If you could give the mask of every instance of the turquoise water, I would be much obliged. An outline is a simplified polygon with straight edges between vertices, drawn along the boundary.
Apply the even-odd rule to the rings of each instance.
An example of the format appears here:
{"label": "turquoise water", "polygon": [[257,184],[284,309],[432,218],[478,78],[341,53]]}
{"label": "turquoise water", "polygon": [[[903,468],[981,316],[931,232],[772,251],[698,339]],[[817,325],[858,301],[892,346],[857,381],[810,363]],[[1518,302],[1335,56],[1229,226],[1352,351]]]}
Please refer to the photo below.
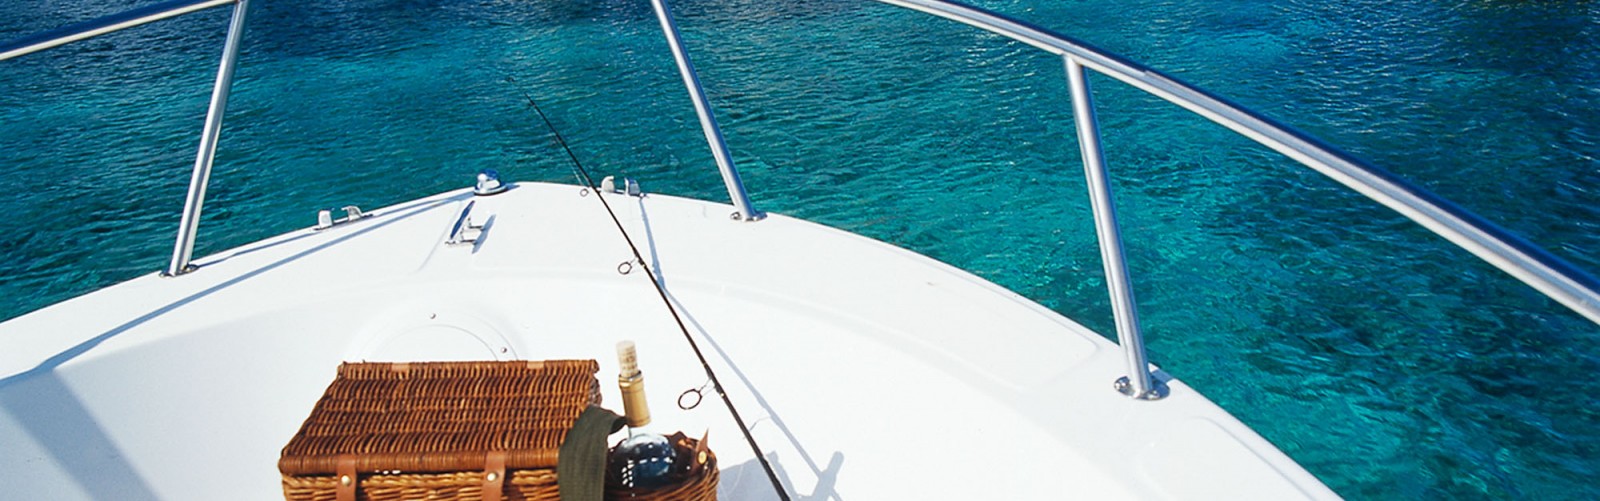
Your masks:
{"label": "turquoise water", "polygon": [[[1152,359],[1227,408],[1343,495],[1354,498],[1600,498],[1600,415],[1594,410],[1600,329],[1413,225],[1228,132],[1099,77],[1093,80]],[[480,168],[495,167],[515,179],[571,182],[571,169],[520,95],[535,94],[590,170],[639,177],[648,191],[718,200],[725,196],[646,1],[360,0],[321,3],[256,0],[196,251],[200,256],[311,224],[315,208],[351,204],[372,208],[462,186]],[[678,18],[757,206],[879,238],[965,268],[1107,333],[1112,330],[1059,59],[954,24],[860,0],[678,1]],[[1590,271],[1600,266],[1600,3],[1473,0],[1111,1],[1014,0],[981,4],[1135,58],[1317,135],[1469,207]],[[165,267],[227,16],[219,9],[0,64],[0,308],[2,319]],[[128,1],[1,0],[0,39],[138,5]]]}

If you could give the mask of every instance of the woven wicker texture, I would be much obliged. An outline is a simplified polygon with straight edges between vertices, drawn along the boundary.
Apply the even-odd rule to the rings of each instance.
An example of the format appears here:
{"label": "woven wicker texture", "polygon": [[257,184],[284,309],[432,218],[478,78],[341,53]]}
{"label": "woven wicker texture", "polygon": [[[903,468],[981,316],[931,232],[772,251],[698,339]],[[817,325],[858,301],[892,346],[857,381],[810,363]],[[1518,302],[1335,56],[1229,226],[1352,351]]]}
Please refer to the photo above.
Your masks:
{"label": "woven wicker texture", "polygon": [[[377,475],[360,479],[357,500],[385,501],[408,500],[442,501],[447,500],[476,501],[482,499],[483,474],[479,472],[456,473]],[[504,500],[529,500],[552,501],[560,499],[555,471],[547,469],[519,470],[508,474],[509,481],[502,490]],[[338,481],[335,476],[317,476],[299,477],[284,475],[283,482],[285,498],[289,501],[335,501]]]}
{"label": "woven wicker texture", "polygon": [[[352,363],[341,365],[337,376],[300,430],[283,451],[278,467],[285,476],[286,495],[290,488],[288,476],[334,475],[340,455],[354,455],[358,472],[397,471],[408,474],[483,471],[488,451],[506,451],[506,469],[555,468],[559,447],[568,428],[586,406],[598,403],[597,363],[592,360],[575,361],[507,362]],[[369,480],[361,480],[363,493]]]}

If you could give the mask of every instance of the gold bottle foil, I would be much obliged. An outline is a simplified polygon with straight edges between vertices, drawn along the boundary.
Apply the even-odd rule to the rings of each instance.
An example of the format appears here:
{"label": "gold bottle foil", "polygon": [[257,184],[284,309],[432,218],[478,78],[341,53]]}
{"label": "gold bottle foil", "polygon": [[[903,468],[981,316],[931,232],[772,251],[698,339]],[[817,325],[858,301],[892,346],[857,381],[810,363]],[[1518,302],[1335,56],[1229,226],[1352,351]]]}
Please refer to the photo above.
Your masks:
{"label": "gold bottle foil", "polygon": [[624,412],[630,427],[641,427],[649,424],[651,420],[644,390],[644,381],[641,373],[637,373],[632,377],[618,377],[618,383],[621,390]]}

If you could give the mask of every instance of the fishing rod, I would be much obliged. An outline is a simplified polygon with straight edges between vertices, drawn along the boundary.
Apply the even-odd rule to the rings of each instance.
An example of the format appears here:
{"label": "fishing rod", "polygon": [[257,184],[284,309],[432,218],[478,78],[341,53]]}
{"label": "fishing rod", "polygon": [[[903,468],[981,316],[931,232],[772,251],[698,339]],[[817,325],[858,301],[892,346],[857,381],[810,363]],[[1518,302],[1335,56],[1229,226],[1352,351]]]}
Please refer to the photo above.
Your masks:
{"label": "fishing rod", "polygon": [[596,195],[627,244],[636,262],[650,280],[660,298],[698,359],[714,390],[724,403],[768,477],[781,500],[789,501],[790,497],[738,411],[726,393],[719,379],[668,297],[663,285],[644,258],[628,232],[589,174],[558,130],[529,92],[517,82],[514,77],[507,75],[504,79],[519,91],[543,122],[570,159],[582,184]]}

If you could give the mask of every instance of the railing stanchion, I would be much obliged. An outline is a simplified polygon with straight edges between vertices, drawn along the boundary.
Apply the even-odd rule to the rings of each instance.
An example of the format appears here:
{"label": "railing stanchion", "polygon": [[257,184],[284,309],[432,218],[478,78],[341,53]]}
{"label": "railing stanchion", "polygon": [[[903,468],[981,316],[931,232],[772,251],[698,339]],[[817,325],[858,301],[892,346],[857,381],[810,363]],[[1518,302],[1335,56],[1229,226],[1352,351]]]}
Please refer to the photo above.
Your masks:
{"label": "railing stanchion", "polygon": [[1331,147],[1321,141],[1150,68],[1030,24],[951,0],[877,0],[977,27],[1064,57],[1069,56],[1084,66],[1188,110],[1286,156],[1395,211],[1516,278],[1595,323],[1600,325],[1600,279],[1518,236],[1461,207],[1395,175]]}
{"label": "railing stanchion", "polygon": [[171,261],[164,275],[175,276],[192,270],[190,263],[200,215],[216,150],[222,119],[226,106],[245,23],[248,0],[238,0],[235,5],[228,31],[202,134]]}
{"label": "railing stanchion", "polygon": [[765,216],[752,206],[737,170],[732,160],[717,122],[690,60],[682,46],[682,42],[669,9],[664,0],[651,0],[653,6],[679,70],[695,107],[699,120],[736,211],[734,218],[746,221],[757,221]]}
{"label": "railing stanchion", "polygon": [[1163,395],[1153,386],[1148,368],[1136,306],[1124,254],[1113,198],[1101,149],[1097,121],[1084,67],[1069,55],[1064,57],[1073,105],[1074,119],[1081,149],[1095,224],[1114,316],[1119,343],[1124,349],[1128,365],[1128,376],[1116,382],[1118,389],[1135,398],[1156,399]]}

